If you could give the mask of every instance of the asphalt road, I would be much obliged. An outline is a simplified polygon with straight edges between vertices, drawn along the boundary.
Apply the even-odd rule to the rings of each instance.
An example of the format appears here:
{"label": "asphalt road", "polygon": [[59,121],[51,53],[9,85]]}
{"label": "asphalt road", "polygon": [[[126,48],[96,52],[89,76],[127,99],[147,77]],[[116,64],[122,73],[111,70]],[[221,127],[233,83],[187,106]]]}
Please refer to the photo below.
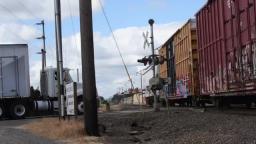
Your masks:
{"label": "asphalt road", "polygon": [[36,120],[38,119],[27,119],[25,120],[0,120],[0,144],[60,144],[60,142],[55,142],[35,135],[31,133],[27,132],[20,128],[22,125]]}

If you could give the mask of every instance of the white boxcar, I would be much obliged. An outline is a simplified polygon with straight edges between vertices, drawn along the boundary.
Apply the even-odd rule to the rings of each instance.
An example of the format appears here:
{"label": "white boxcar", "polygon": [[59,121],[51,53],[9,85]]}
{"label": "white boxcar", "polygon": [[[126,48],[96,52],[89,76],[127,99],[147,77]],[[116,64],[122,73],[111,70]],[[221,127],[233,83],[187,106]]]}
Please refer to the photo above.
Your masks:
{"label": "white boxcar", "polygon": [[29,67],[28,45],[24,44],[3,44],[1,45],[0,46],[0,98],[4,98],[25,97],[29,97],[30,95],[30,88]]}

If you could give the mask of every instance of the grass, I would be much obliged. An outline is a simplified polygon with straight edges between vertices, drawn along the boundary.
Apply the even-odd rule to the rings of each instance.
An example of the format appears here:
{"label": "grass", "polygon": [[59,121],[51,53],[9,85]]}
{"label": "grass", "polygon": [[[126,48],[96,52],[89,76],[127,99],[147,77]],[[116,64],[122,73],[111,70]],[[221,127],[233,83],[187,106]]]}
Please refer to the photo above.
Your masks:
{"label": "grass", "polygon": [[67,142],[65,143],[83,144],[90,143],[94,144],[98,144],[100,143],[98,138],[94,137],[85,137],[83,121],[79,120],[75,120],[75,119],[63,121],[62,119],[60,122],[58,118],[44,118],[39,121],[33,122],[29,124],[24,125],[23,128],[37,135],[50,139],[55,140],[59,140]]}
{"label": "grass", "polygon": [[62,119],[60,122],[58,118],[45,118],[35,122],[25,125],[24,124],[24,128],[32,132],[40,135],[41,136],[46,137],[52,139],[59,139],[72,138],[76,138],[83,137],[85,134],[83,130],[83,122],[78,120],[70,120],[63,121]]}

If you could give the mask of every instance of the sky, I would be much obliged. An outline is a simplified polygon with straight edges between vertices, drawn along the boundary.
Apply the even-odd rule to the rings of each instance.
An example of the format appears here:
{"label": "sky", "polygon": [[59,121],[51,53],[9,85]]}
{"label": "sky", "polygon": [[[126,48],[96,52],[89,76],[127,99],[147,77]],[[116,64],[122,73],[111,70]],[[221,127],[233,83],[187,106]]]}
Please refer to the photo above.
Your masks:
{"label": "sky", "polygon": [[[136,73],[145,67],[141,64],[137,63],[138,59],[150,54],[150,48],[143,49],[144,38],[141,33],[149,31],[148,19],[153,18],[155,21],[154,29],[155,39],[155,47],[159,47],[179,28],[190,18],[193,18],[196,12],[205,4],[207,0],[117,0],[101,0],[104,8],[108,17],[128,69],[134,83],[135,87],[140,87],[140,76]],[[44,19],[46,27],[46,39],[47,61],[47,66],[56,67],[56,58],[54,20],[54,0],[0,0],[0,43],[4,44],[23,43],[27,43],[29,47],[30,67],[30,82],[32,86],[37,87],[39,86],[41,64],[41,56],[37,54],[42,47],[42,41],[35,39],[41,36],[41,27],[34,24]],[[94,40],[95,57],[96,79],[98,94],[107,98],[113,96],[117,91],[128,89],[130,86],[126,73],[109,29],[99,4],[99,0],[92,0],[93,16]],[[64,67],[71,68],[70,73],[76,82],[76,69],[80,69],[80,79],[81,77],[81,46],[80,33],[79,10],[78,0],[61,0],[62,12],[63,57]],[[147,86],[148,80],[151,76],[150,72],[143,77],[143,87]]]}

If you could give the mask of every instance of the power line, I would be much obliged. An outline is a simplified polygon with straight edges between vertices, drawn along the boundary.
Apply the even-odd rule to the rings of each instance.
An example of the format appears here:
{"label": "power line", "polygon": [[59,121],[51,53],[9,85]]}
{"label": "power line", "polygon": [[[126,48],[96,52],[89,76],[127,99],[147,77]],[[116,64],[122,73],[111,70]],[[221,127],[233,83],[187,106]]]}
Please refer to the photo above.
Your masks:
{"label": "power line", "polygon": [[26,5],[22,2],[19,0],[17,0],[18,3],[24,7],[24,8],[32,17],[37,18],[39,18],[35,15],[34,14],[30,9],[29,10],[27,6],[26,8]]}
{"label": "power line", "polygon": [[[71,4],[69,0],[64,1],[68,5],[68,9],[69,15],[71,21],[71,25],[72,31],[74,35],[74,37],[71,37],[71,43],[72,45],[70,46],[74,49],[78,49],[78,45],[76,44],[78,44],[77,39],[75,33],[76,32],[74,19],[73,8],[72,10]],[[66,60],[64,61],[68,61],[67,57],[68,58],[66,55],[68,54],[68,49],[66,48],[62,50],[64,50],[64,57],[62,57]],[[72,44],[73,41],[74,44]]]}
{"label": "power line", "polygon": [[75,48],[78,49],[77,43],[77,39],[75,35],[75,31],[74,20],[74,14],[72,12],[71,5],[69,0],[67,0],[68,5],[69,7],[69,11],[70,13],[69,14],[71,18],[71,22],[72,28],[74,35]]}
{"label": "power line", "polygon": [[[1,7],[7,12],[18,20],[19,22],[24,23],[22,20],[21,22],[21,20],[17,15],[12,12],[12,10],[0,3],[0,7]],[[23,41],[28,43],[28,41],[21,37],[22,36],[17,35],[17,33],[13,31],[14,30],[9,27],[7,27],[9,30],[9,32],[13,33],[15,36],[21,40],[23,40]]]}
{"label": "power line", "polygon": [[[14,33],[13,29],[10,28],[12,27],[4,27],[7,28],[9,31],[8,32],[12,33],[14,36],[20,40],[25,41],[23,42],[28,43],[28,40],[26,40],[19,35],[15,32]],[[3,24],[2,23],[2,25],[3,25]]]}
{"label": "power line", "polygon": [[130,82],[131,84],[131,88],[134,89],[134,86],[130,75],[127,67],[125,63],[124,59],[120,50],[120,48],[118,44],[117,40],[115,36],[109,20],[106,13],[102,3],[101,0],[98,0],[104,16],[108,25],[109,28],[112,34],[113,39],[114,41],[119,54],[122,60],[122,62],[126,71],[127,74]]}
{"label": "power line", "polygon": [[0,3],[0,7],[1,7],[7,12],[11,15],[17,19],[15,20],[17,20],[22,23],[24,23],[21,18],[20,18],[10,9],[4,5]]}

